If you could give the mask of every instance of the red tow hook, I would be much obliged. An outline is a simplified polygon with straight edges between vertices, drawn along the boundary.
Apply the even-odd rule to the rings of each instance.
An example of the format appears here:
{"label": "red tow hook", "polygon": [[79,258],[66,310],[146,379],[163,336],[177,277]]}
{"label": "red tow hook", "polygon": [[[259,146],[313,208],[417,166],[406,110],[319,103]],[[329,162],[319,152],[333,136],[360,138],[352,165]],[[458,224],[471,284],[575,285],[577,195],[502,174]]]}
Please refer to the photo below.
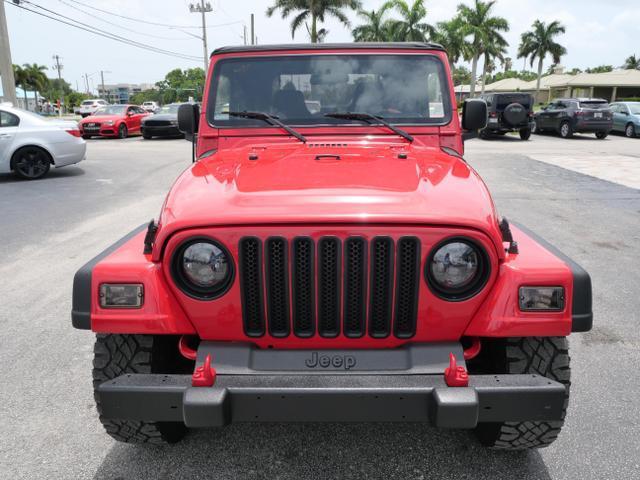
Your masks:
{"label": "red tow hook", "polygon": [[457,364],[455,355],[451,352],[449,357],[450,361],[449,367],[445,369],[444,375],[446,384],[450,387],[464,387],[468,386],[469,381],[469,377],[467,372],[463,366],[458,366]]}
{"label": "red tow hook", "polygon": [[202,366],[197,366],[192,376],[192,386],[197,387],[210,387],[214,385],[216,377],[216,371],[211,365],[211,356],[207,355]]}

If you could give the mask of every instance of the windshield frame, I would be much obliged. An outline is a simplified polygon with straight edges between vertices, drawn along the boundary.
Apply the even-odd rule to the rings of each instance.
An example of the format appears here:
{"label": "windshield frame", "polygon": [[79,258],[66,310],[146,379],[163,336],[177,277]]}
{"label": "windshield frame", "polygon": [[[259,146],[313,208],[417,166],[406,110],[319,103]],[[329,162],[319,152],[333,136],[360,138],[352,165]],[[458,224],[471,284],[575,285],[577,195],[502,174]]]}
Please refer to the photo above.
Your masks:
{"label": "windshield frame", "polygon": [[626,104],[626,105],[631,115],[640,115],[640,102],[630,102]]}
{"label": "windshield frame", "polygon": [[[440,77],[445,115],[439,121],[429,122],[403,122],[391,117],[384,117],[387,121],[395,126],[427,128],[447,126],[452,122],[456,109],[451,94],[450,82],[444,62],[440,56],[435,53],[421,52],[417,53],[402,51],[381,51],[365,52],[348,50],[346,51],[329,51],[321,53],[313,52],[308,52],[281,54],[271,53],[266,55],[236,56],[226,56],[216,60],[212,73],[212,80],[209,84],[208,91],[206,118],[208,126],[218,129],[232,130],[237,129],[277,129],[281,127],[264,124],[244,124],[228,125],[216,123],[215,114],[216,97],[220,78],[220,66],[227,62],[232,62],[275,59],[280,59],[290,57],[315,57],[322,56],[326,57],[347,56],[397,56],[428,57],[437,63]],[[322,116],[317,123],[300,123],[290,122],[281,119],[286,125],[297,129],[314,128],[342,128],[346,127],[357,128],[376,127],[376,125],[365,125],[360,121],[354,120],[328,121]]]}

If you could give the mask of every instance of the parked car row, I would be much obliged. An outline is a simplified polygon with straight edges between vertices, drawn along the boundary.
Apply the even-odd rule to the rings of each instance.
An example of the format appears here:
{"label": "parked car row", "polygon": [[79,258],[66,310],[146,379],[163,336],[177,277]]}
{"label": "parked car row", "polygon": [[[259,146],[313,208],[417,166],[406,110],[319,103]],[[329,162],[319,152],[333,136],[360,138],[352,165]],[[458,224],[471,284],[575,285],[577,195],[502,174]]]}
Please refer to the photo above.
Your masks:
{"label": "parked car row", "polygon": [[177,113],[180,103],[162,106],[154,115],[139,106],[125,104],[121,105],[107,105],[99,108],[92,114],[82,119],[78,125],[83,138],[88,139],[95,136],[105,137],[126,138],[132,134],[142,134],[143,138],[148,139],[155,137],[177,137],[182,136],[177,127]]}
{"label": "parked car row", "polygon": [[517,130],[522,140],[529,140],[531,133],[540,134],[550,132],[556,133],[563,138],[570,138],[575,133],[594,133],[598,139],[604,139],[613,131],[623,133],[629,138],[640,136],[640,102],[616,102],[609,104],[605,99],[591,98],[561,98],[555,100],[538,112],[533,112],[534,99],[531,94],[516,92],[511,93],[491,93],[483,94],[479,97],[487,103],[488,117],[487,127],[480,132],[480,138],[487,138],[493,135],[502,135]]}

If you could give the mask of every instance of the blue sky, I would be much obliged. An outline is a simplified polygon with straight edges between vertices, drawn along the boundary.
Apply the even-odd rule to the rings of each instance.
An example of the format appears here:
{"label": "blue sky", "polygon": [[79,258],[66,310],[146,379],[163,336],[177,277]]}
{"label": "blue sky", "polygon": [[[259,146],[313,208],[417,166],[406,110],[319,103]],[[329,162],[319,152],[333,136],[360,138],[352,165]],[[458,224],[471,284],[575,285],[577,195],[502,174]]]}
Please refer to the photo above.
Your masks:
{"label": "blue sky", "polygon": [[[134,48],[35,15],[5,3],[12,49],[12,63],[38,63],[50,66],[49,77],[55,77],[52,56],[58,53],[63,59],[63,77],[75,87],[76,81],[83,90],[82,74],[106,70],[105,83],[128,82],[156,82],[171,68],[201,66],[203,62],[179,59]],[[538,18],[546,21],[558,19],[568,28],[561,40],[569,52],[562,60],[564,66],[582,68],[604,64],[621,65],[626,57],[634,53],[640,56],[640,0],[498,0],[494,11],[509,21],[511,29],[507,36],[516,68],[522,68],[522,60],[515,61],[520,34]],[[243,24],[248,26],[251,12],[256,14],[256,32],[260,44],[292,42],[288,24],[277,16],[267,19],[264,13],[272,0],[210,0],[215,11],[207,15],[209,50],[219,46],[242,43]],[[34,3],[74,19],[134,40],[164,49],[202,57],[202,43],[179,30],[130,21],[95,11],[90,16],[76,9],[91,10],[70,0],[29,0]],[[199,26],[200,16],[189,12],[189,0],[78,0],[101,9],[146,21],[176,25]],[[459,0],[426,0],[429,24],[448,19],[454,15]],[[324,26],[329,30],[327,41],[351,41],[350,31],[332,20]],[[384,0],[363,0],[366,9],[377,9]],[[295,42],[307,41],[307,32],[303,29],[296,34]],[[99,73],[90,77],[95,87],[99,82]],[[101,20],[112,22],[130,30],[120,29]],[[353,25],[358,23],[356,15],[350,14]],[[184,29],[193,33],[199,33],[198,29]]]}

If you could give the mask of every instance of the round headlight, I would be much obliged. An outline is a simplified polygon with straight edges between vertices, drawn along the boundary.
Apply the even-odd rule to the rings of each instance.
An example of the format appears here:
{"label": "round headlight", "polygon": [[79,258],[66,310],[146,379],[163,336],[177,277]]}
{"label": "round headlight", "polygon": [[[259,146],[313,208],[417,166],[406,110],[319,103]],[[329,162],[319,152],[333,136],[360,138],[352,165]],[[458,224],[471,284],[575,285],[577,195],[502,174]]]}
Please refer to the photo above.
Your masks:
{"label": "round headlight", "polygon": [[484,250],[470,240],[458,238],[449,240],[435,247],[428,259],[426,275],[429,286],[437,295],[447,300],[456,301],[467,299],[480,291],[488,278],[488,259]]}
{"label": "round headlight", "polygon": [[233,273],[233,265],[231,257],[222,245],[212,240],[206,239],[193,239],[180,246],[174,254],[173,265],[173,273],[178,286],[186,293],[194,297],[202,299],[212,299],[224,293],[230,285]]}

